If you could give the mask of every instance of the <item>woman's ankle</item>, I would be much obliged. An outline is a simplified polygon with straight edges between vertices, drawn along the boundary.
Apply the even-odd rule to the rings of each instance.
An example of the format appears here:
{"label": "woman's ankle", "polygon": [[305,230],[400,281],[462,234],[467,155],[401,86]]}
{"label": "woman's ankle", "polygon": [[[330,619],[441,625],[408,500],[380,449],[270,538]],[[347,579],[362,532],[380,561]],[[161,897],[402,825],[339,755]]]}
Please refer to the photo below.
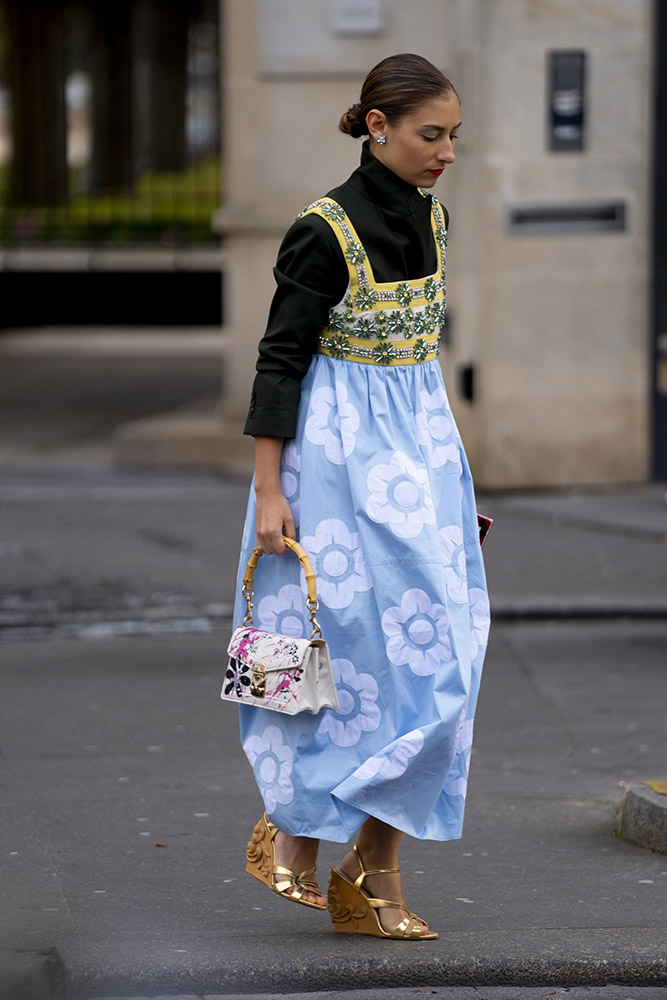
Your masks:
{"label": "woman's ankle", "polygon": [[298,865],[301,871],[316,865],[319,846],[319,840],[305,837],[288,835],[279,830],[275,838],[275,844],[276,858],[280,857],[279,863],[286,867],[293,869]]}
{"label": "woman's ankle", "polygon": [[398,850],[393,848],[387,849],[385,845],[371,844],[363,844],[357,844],[358,857],[354,855],[358,868],[360,860],[364,870],[399,868],[399,863]]}
{"label": "woman's ankle", "polygon": [[364,868],[394,868],[399,866],[399,851],[403,836],[401,832],[374,817],[369,817],[359,831],[356,846]]}

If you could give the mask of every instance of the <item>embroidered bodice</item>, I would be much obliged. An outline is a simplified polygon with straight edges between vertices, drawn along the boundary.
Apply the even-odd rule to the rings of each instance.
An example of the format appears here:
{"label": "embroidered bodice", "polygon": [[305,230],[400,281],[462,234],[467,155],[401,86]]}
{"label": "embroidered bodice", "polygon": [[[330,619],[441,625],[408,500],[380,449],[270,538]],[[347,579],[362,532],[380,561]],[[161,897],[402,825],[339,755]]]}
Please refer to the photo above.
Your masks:
{"label": "embroidered bodice", "polygon": [[447,235],[444,212],[437,199],[432,196],[431,226],[436,248],[437,264],[435,273],[422,278],[392,282],[376,281],[365,249],[344,209],[331,198],[322,198],[308,206],[298,218],[316,213],[330,225],[338,241],[347,265],[349,281],[345,295],[329,312],[327,322],[320,335],[319,351],[335,358],[387,365],[423,362],[438,354],[446,307],[445,264]]}

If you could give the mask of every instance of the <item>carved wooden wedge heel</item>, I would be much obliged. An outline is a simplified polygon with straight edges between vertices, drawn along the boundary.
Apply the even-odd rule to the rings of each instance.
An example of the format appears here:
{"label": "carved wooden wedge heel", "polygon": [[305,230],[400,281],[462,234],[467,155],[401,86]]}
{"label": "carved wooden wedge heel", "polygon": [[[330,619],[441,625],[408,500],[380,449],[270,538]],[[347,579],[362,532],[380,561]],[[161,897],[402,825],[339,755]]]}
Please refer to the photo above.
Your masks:
{"label": "carved wooden wedge heel", "polygon": [[378,909],[395,909],[406,911],[405,905],[398,902],[371,897],[363,887],[363,882],[366,877],[380,874],[397,873],[399,868],[365,870],[356,843],[353,848],[360,870],[358,877],[353,881],[337,868],[332,868],[328,897],[328,907],[335,931],[339,933],[355,933],[401,940],[430,940],[438,938],[438,932],[422,933],[427,925],[425,921],[410,911],[390,932],[383,928],[380,921]]}
{"label": "carved wooden wedge heel", "polygon": [[246,872],[252,875],[274,892],[286,899],[319,910],[326,910],[327,906],[304,898],[304,893],[309,892],[323,895],[314,877],[316,869],[311,868],[299,873],[275,863],[275,846],[274,842],[278,829],[264,813],[256,825],[248,845],[246,854],[247,858]]}

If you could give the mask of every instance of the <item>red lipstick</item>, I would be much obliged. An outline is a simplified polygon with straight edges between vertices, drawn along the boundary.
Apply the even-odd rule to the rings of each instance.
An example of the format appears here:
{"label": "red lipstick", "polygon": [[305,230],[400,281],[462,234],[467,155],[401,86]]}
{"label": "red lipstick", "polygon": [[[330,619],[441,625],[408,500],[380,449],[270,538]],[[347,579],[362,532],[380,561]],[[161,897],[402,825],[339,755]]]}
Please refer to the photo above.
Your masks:
{"label": "red lipstick", "polygon": [[428,171],[435,176],[440,176],[445,168],[439,168],[441,169],[433,170]]}

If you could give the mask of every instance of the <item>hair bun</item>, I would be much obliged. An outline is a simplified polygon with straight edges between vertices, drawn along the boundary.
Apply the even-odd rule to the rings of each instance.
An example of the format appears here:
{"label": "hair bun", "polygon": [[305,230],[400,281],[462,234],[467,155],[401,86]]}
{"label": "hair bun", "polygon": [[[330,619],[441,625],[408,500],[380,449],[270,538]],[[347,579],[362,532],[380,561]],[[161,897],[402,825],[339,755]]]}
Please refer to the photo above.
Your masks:
{"label": "hair bun", "polygon": [[347,112],[344,113],[339,122],[339,127],[340,131],[353,137],[356,138],[368,133],[368,129],[363,115],[362,115],[360,103],[356,103],[349,108]]}

